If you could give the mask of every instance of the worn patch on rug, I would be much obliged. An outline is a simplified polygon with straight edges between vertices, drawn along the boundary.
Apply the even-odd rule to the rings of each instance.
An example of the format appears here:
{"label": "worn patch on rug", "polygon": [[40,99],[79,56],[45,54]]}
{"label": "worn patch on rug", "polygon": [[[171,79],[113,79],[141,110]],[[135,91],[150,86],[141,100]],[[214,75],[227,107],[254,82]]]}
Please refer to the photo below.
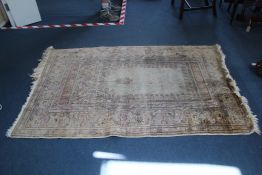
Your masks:
{"label": "worn patch on rug", "polygon": [[58,49],[48,48],[33,76],[35,80],[33,84],[31,93],[18,118],[7,134],[11,137],[22,138],[91,138],[112,136],[133,137],[156,136],[198,135],[219,134],[248,134],[259,131],[256,118],[252,113],[245,98],[241,96],[235,82],[230,75],[225,65],[224,56],[219,46],[157,46],[139,47],[132,46],[128,47],[107,47],[72,49]]}

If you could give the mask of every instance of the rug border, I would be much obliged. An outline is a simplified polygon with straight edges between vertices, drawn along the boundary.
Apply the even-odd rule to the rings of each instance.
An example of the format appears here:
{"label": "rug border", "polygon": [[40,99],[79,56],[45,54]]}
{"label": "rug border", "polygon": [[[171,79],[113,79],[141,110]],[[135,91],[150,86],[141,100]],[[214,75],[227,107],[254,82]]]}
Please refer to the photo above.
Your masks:
{"label": "rug border", "polygon": [[[54,136],[56,137],[30,136],[12,136],[12,133],[16,125],[20,119],[37,85],[43,70],[47,62],[50,52],[55,49],[54,48],[53,46],[48,47],[44,52],[41,59],[40,58],[38,66],[34,69],[32,76],[31,74],[31,76],[33,80],[31,88],[29,95],[26,100],[26,103],[23,105],[21,110],[18,116],[13,123],[11,127],[7,130],[6,135],[7,137],[12,138],[25,138],[38,139],[42,138],[49,139],[84,139],[101,138],[105,138],[114,136],[124,138],[133,138],[156,137],[167,137],[188,136],[199,135],[203,136],[214,135],[249,135],[253,133],[261,134],[258,123],[258,119],[256,115],[254,115],[250,108],[248,104],[248,100],[243,96],[240,94],[240,90],[238,87],[236,82],[231,75],[226,65],[225,60],[226,57],[222,50],[221,46],[218,44],[215,45],[200,45],[203,46],[214,46],[221,57],[220,56],[219,62],[223,71],[225,74],[224,76],[233,90],[233,93],[238,97],[246,111],[247,111],[248,115],[247,117],[251,119],[253,125],[253,129],[249,132],[245,133],[194,133],[174,135],[152,135],[134,136],[112,135],[102,136],[84,137],[86,136],[68,137],[61,136],[59,137]],[[188,45],[179,45],[182,46],[190,46]],[[143,46],[135,46],[138,47],[145,47]],[[106,48],[104,47],[99,47],[102,48]]]}

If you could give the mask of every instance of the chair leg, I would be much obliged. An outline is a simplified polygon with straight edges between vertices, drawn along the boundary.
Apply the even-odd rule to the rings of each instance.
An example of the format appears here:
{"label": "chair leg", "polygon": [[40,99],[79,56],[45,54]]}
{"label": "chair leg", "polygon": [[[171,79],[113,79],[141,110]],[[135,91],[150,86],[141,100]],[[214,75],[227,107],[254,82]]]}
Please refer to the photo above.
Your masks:
{"label": "chair leg", "polygon": [[171,0],[171,5],[174,6],[175,2],[175,0]]}
{"label": "chair leg", "polygon": [[179,19],[182,19],[183,18],[184,10],[185,0],[181,0],[180,8],[180,12]]}
{"label": "chair leg", "polygon": [[235,3],[233,7],[233,12],[232,10],[230,23],[232,26],[233,21],[235,17],[236,11],[238,7],[238,3]]}
{"label": "chair leg", "polygon": [[229,13],[233,3],[229,3],[228,6],[227,10],[228,12]]}
{"label": "chair leg", "polygon": [[260,11],[262,7],[258,7],[256,6],[253,11],[255,13]]}
{"label": "chair leg", "polygon": [[212,7],[213,13],[214,14],[212,15],[217,16],[216,4],[216,0],[212,0],[212,4],[213,8]]}
{"label": "chair leg", "polygon": [[222,6],[222,4],[223,0],[220,0],[219,5],[220,9]]}

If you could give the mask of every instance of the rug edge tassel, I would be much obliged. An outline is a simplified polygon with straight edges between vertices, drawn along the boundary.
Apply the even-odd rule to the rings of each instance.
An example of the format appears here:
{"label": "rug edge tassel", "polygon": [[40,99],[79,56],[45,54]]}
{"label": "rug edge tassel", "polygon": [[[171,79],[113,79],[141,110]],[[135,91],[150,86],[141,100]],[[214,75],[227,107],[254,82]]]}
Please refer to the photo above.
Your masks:
{"label": "rug edge tassel", "polygon": [[53,46],[51,46],[47,48],[42,55],[42,58],[38,60],[39,62],[37,67],[33,69],[33,74],[30,76],[33,80],[32,85],[31,85],[29,94],[26,100],[26,102],[22,107],[17,118],[15,120],[11,126],[7,131],[6,133],[6,137],[12,138],[12,133],[15,127],[22,115],[32,95],[33,94],[36,87],[38,83],[38,81],[43,71],[47,61],[49,57],[50,52],[54,49]]}
{"label": "rug edge tassel", "polygon": [[229,82],[229,83],[233,89],[235,94],[241,100],[242,104],[246,110],[248,114],[248,118],[250,118],[252,122],[253,126],[253,128],[250,132],[249,134],[256,133],[260,135],[261,133],[258,123],[258,119],[256,115],[254,115],[248,103],[248,102],[247,98],[241,95],[239,87],[238,87],[236,82],[231,75],[228,68],[227,69],[226,63],[225,61],[226,57],[222,50],[221,46],[218,44],[215,45],[217,50],[220,54],[221,58],[221,63],[222,67],[226,73],[225,76]]}

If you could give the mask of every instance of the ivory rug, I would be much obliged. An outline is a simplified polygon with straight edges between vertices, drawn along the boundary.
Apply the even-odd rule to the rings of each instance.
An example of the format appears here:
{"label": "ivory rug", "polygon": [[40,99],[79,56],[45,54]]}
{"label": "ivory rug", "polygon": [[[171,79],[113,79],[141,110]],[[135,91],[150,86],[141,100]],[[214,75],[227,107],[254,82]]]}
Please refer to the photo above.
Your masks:
{"label": "ivory rug", "polygon": [[13,126],[9,130],[7,134],[9,137],[24,138],[91,138],[111,136],[136,137],[153,136],[201,135],[216,134],[249,134],[253,132],[260,133],[255,116],[251,112],[246,100],[240,94],[235,82],[230,75],[224,63],[224,56],[219,46],[162,46],[140,47],[107,47],[72,49],[57,49],[49,48],[44,54],[42,59],[33,76],[35,80],[29,97]]}

